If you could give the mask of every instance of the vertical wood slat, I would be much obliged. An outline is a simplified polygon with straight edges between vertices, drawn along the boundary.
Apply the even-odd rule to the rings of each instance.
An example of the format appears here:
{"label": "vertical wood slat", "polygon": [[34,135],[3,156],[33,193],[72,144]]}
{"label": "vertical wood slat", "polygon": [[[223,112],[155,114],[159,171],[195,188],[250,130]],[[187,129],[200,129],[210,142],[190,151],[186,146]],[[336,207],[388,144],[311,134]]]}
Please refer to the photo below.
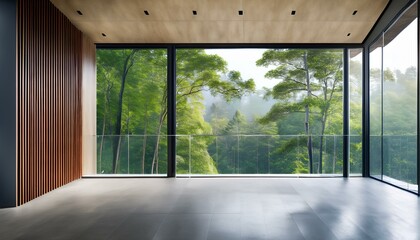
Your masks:
{"label": "vertical wood slat", "polygon": [[80,178],[82,173],[81,154],[82,133],[81,128],[81,79],[82,33],[72,25],[68,19],[47,0],[18,0],[18,39],[17,44],[18,64],[17,68],[18,78],[17,86],[18,98],[18,155],[18,206],[25,203],[58,187]]}

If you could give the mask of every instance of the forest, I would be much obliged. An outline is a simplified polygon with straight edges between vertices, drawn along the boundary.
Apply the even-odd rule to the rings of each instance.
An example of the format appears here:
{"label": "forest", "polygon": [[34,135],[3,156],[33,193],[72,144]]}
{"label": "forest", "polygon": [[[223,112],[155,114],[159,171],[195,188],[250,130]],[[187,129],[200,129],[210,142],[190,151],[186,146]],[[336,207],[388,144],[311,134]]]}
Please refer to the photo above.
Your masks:
{"label": "forest", "polygon": [[[229,69],[230,63],[217,54],[207,53],[205,49],[176,49],[176,117],[177,135],[176,152],[177,174],[342,174],[343,162],[343,49],[263,49],[251,68],[264,70],[264,77],[252,76],[243,77],[243,69]],[[97,49],[97,158],[98,173],[166,174],[167,160],[167,49]],[[361,68],[360,55],[355,54],[349,64],[350,122],[350,173],[360,174],[362,161],[361,122],[362,107],[361,92]],[[399,88],[411,89],[412,68],[404,72],[389,72],[391,77],[386,83],[393,92],[393,83]],[[396,130],[391,130],[393,135],[398,133],[401,120],[395,123]],[[270,87],[264,86],[263,81],[271,82]],[[371,94],[375,96],[376,91],[373,87]],[[407,111],[408,117],[414,114]]]}

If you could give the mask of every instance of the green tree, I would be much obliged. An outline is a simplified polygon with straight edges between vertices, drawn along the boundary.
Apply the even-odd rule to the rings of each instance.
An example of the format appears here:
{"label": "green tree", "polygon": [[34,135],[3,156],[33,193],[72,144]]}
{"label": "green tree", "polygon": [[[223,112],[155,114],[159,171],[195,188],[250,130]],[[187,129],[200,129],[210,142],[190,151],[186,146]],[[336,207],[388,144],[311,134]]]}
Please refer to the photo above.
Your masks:
{"label": "green tree", "polygon": [[[120,50],[97,50],[98,72],[98,127],[102,125],[102,130],[98,129],[98,133],[102,133],[99,151],[99,161],[101,162],[105,152],[109,155],[108,148],[112,148],[112,167],[104,166],[106,173],[128,172],[128,168],[133,167],[144,173],[146,167],[151,167],[145,162],[148,155],[146,149],[150,146],[146,135],[155,132],[151,130],[156,128],[156,117],[160,110],[160,105],[159,100],[163,89],[166,85],[166,50],[142,50],[122,49]],[[146,136],[143,139],[143,147],[137,148],[139,136],[133,137],[130,146],[130,152],[139,152],[142,157],[141,164],[135,164],[138,160],[136,154],[131,157],[137,161],[130,161],[130,166],[128,166],[127,148],[123,147],[127,145],[128,136],[132,134],[142,134]],[[112,145],[104,148],[106,138],[111,138]],[[114,135],[110,137],[104,137],[105,133]],[[127,164],[121,165],[121,161]]]}
{"label": "green tree", "polygon": [[113,173],[116,173],[118,161],[119,161],[121,144],[121,133],[122,117],[123,101],[126,82],[128,75],[136,60],[137,50],[127,50],[123,51],[118,51],[113,54],[103,54],[101,60],[107,63],[102,64],[104,68],[113,65],[108,61],[112,61],[118,58],[118,60],[114,62],[121,65],[117,67],[113,67],[113,71],[120,76],[120,87],[118,96],[118,100],[116,108],[116,117],[114,129],[113,133],[115,136],[113,143],[113,160],[112,165]]}
{"label": "green tree", "polygon": [[315,122],[318,126],[317,133],[321,136],[319,150],[319,155],[318,172],[322,173],[323,138],[329,118],[339,103],[341,103],[342,79],[342,51],[335,50],[287,49],[277,49],[273,50],[268,50],[264,53],[262,58],[257,61],[257,66],[263,66],[265,67],[274,66],[274,69],[267,71],[266,78],[281,80],[267,94],[278,101],[261,120],[261,123],[275,122],[292,113],[296,113],[301,112],[305,114],[304,128],[304,132],[307,137],[307,156],[309,160],[309,171],[313,174],[313,144],[312,135],[314,132],[311,122]]}
{"label": "green tree", "polygon": [[[159,163],[166,160],[159,155],[166,154],[163,150],[167,142],[162,140],[162,133],[166,130],[167,106],[166,51],[157,49],[121,49],[117,50],[98,50],[97,58],[98,64],[98,132],[103,136],[98,150],[101,162],[108,165],[102,159],[106,152],[106,156],[112,155],[111,166],[103,165],[107,173],[128,172],[127,166],[135,167],[140,173],[145,173],[147,168],[151,173],[159,173]],[[183,134],[212,134],[211,126],[204,121],[202,114],[204,107],[201,102],[202,96],[202,91],[208,91],[214,96],[218,95],[229,101],[236,98],[240,98],[244,93],[253,91],[255,87],[253,80],[243,80],[238,72],[227,70],[227,63],[219,56],[206,54],[204,50],[188,49],[177,51],[177,97],[178,121],[192,124],[179,124],[178,133]],[[204,158],[197,160],[209,168],[196,171],[203,172],[215,172],[212,159],[208,154],[195,154],[199,152],[204,153],[210,140],[200,141],[195,140],[196,145],[201,146],[191,153]],[[128,143],[128,137],[133,134],[142,134],[143,138],[139,142],[139,137],[132,137],[130,142],[129,149],[125,147]],[[106,139],[105,134],[112,134],[111,147]],[[137,154],[131,154],[131,160],[129,165],[127,157],[128,151]],[[150,133],[157,137],[149,137]],[[124,160],[124,167],[120,164]],[[145,161],[151,157],[151,161]],[[137,145],[141,145],[140,149]]]}
{"label": "green tree", "polygon": [[[240,73],[236,71],[228,71],[226,61],[219,56],[207,54],[203,49],[184,49],[177,51],[177,120],[178,124],[177,131],[178,134],[195,135],[209,135],[214,134],[210,124],[205,121],[203,117],[204,107],[202,102],[203,96],[203,91],[208,91],[214,96],[220,96],[227,101],[240,98],[244,94],[255,91],[255,84],[252,79],[246,80],[242,79]],[[190,157],[194,160],[192,170],[195,173],[217,173],[214,163],[207,150],[209,144],[213,141],[214,137],[195,136],[190,146],[192,151]],[[189,157],[186,151],[189,145],[186,138],[178,140],[178,153],[177,160],[182,164],[178,164],[179,172],[186,172],[186,161]]]}

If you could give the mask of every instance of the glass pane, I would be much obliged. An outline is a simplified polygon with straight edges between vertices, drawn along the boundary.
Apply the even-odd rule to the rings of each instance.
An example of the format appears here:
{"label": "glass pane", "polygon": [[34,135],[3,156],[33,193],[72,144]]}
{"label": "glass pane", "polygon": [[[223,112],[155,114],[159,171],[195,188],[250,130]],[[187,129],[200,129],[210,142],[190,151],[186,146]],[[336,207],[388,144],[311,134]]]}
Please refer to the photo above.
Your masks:
{"label": "glass pane", "polygon": [[[100,174],[104,174],[127,173],[128,171],[128,153],[127,149],[128,145],[127,136],[106,136],[102,135],[97,137],[97,172]],[[113,145],[120,146],[119,153],[114,159],[113,150]],[[116,169],[116,171],[113,170]]]}
{"label": "glass pane", "polygon": [[166,144],[166,108],[167,56],[166,49],[97,49],[97,144],[98,148],[97,157],[97,174],[166,174],[167,161]]}
{"label": "glass pane", "polygon": [[363,165],[362,156],[362,97],[363,63],[363,49],[350,49],[348,54],[349,58],[349,110],[350,114],[349,119],[350,124],[349,139],[350,143],[349,148],[349,158],[350,166],[349,171],[351,175],[362,175],[362,163]]}
{"label": "glass pane", "polygon": [[417,56],[418,52],[417,45],[417,18],[413,18],[410,12],[415,10],[410,9],[384,34],[383,67],[383,157],[383,175],[384,180],[389,181],[404,188],[414,189],[414,185],[417,185],[417,111]]}
{"label": "glass pane", "polygon": [[371,175],[375,177],[412,191],[418,191],[417,174],[417,137],[417,116],[418,88],[417,84],[418,48],[417,9],[417,4],[414,4],[403,13],[399,18],[370,49],[370,108],[370,151]]}
{"label": "glass pane", "polygon": [[370,70],[369,80],[370,88],[370,134],[369,144],[370,150],[370,175],[377,178],[382,179],[382,55],[383,37],[380,37],[370,48],[370,64],[369,62]]}
{"label": "glass pane", "polygon": [[342,155],[343,92],[342,84],[343,78],[343,50],[338,49],[177,49],[177,132],[178,136],[177,149],[177,174],[342,174]]}

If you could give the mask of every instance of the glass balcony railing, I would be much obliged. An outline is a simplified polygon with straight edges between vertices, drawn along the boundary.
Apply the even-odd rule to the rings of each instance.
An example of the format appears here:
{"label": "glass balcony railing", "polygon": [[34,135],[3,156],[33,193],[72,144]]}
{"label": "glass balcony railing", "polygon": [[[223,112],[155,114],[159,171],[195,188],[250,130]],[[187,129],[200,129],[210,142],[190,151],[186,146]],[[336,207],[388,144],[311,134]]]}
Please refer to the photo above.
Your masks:
{"label": "glass balcony railing", "polygon": [[[176,164],[177,176],[236,175],[270,175],[285,174],[294,176],[315,175],[333,175],[342,176],[343,166],[343,135],[310,136],[302,135],[175,135],[176,141]],[[167,165],[167,141],[168,135],[125,135],[119,136],[106,135],[96,136],[97,146],[97,174],[130,174],[153,175],[166,175]],[[361,136],[350,136],[350,168],[361,169]],[[310,151],[312,155],[312,161],[309,160]],[[309,139],[312,143],[308,147]],[[309,170],[312,162],[312,171]]]}
{"label": "glass balcony railing", "polygon": [[113,135],[101,135],[96,136],[97,158],[97,174],[143,174],[166,175],[167,169],[167,136],[163,135],[123,135],[119,136]]}
{"label": "glass balcony railing", "polygon": [[418,192],[417,173],[417,135],[411,135],[399,136],[393,135],[386,135],[382,136],[370,136],[370,168],[371,176],[408,190]]}
{"label": "glass balcony railing", "polygon": [[[226,135],[216,136],[212,135],[208,136],[201,135],[197,136],[187,135],[189,136],[177,136],[177,175],[202,175],[225,174],[233,175],[236,174],[310,174],[309,167],[308,149],[307,145],[309,137],[298,135],[293,136],[287,135]],[[322,140],[324,144],[320,145],[321,139],[319,136],[312,136],[312,159],[313,173],[318,174],[335,174],[342,175],[342,146],[343,138],[339,136],[323,136]],[[202,152],[203,146],[206,142],[208,145],[207,151],[204,157]],[[320,150],[321,146],[323,150],[321,154]],[[322,157],[322,163],[318,160]],[[213,160],[208,162],[206,158]],[[320,173],[321,165],[323,171]],[[188,154],[186,154],[185,150],[188,150]]]}

